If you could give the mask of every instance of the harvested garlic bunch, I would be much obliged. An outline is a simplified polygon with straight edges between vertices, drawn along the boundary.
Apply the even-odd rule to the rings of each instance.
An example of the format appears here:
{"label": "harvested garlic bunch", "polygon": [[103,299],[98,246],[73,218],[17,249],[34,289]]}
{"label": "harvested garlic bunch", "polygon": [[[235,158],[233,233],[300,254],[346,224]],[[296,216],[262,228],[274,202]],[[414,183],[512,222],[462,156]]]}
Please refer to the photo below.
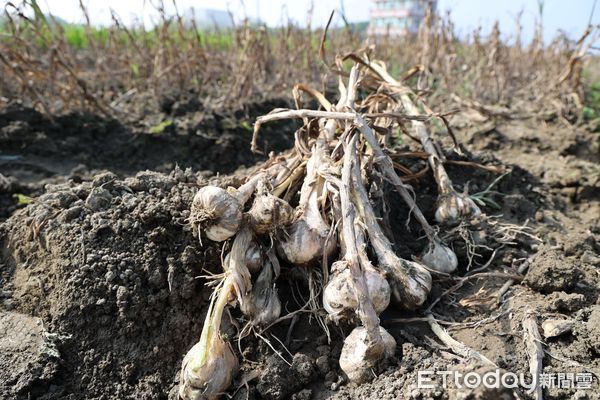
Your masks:
{"label": "harvested garlic bunch", "polygon": [[240,227],[242,220],[242,207],[237,198],[226,190],[213,186],[206,186],[201,188],[195,195],[191,206],[190,221],[195,232],[197,231],[199,240],[202,231],[204,231],[206,237],[213,241],[221,242],[228,239],[237,233]]}
{"label": "harvested garlic bunch", "polygon": [[[351,272],[344,261],[338,261],[332,265],[332,274],[323,292],[323,306],[333,320],[338,320],[353,316],[358,306],[358,302],[354,288]],[[388,307],[390,300],[390,287],[386,279],[376,270],[371,267],[363,270],[364,275],[370,299],[377,314],[381,313]]]}
{"label": "harvested garlic bunch", "polygon": [[383,349],[382,354],[374,350],[368,341],[367,330],[361,326],[355,328],[345,340],[342,349],[339,362],[341,368],[351,382],[360,383],[366,382],[373,378],[373,373],[372,369],[376,367],[377,363],[383,359],[391,357],[394,355],[396,347],[396,340],[383,328],[379,326],[379,331],[383,340]]}

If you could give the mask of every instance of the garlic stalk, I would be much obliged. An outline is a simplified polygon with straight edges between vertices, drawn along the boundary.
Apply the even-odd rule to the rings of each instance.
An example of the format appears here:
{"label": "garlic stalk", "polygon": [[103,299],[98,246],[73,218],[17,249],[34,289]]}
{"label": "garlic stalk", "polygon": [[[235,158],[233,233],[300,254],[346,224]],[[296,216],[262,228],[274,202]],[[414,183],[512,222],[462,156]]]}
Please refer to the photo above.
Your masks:
{"label": "garlic stalk", "polygon": [[374,305],[370,298],[364,271],[361,267],[358,247],[357,249],[355,226],[356,210],[351,200],[350,191],[352,187],[352,161],[349,148],[355,147],[357,137],[355,134],[346,146],[342,170],[342,179],[332,176],[326,176],[338,189],[342,217],[341,230],[341,239],[344,243],[345,253],[342,261],[338,261],[338,265],[349,270],[352,278],[353,290],[358,304],[356,311],[365,329],[365,337],[362,342],[366,348],[364,355],[365,363],[374,365],[385,356],[385,347],[379,327],[379,320]]}
{"label": "garlic stalk", "polygon": [[[439,153],[437,149],[434,145],[426,126],[422,121],[413,120],[412,124],[419,139],[428,155],[428,163],[432,169],[435,180],[438,186],[438,193],[437,208],[435,214],[435,218],[438,223],[443,223],[454,224],[463,219],[477,216],[481,214],[479,207],[467,195],[458,193],[454,188],[452,183],[442,163],[443,155]],[[418,110],[406,92],[400,95],[402,103],[409,115],[419,116],[420,114]]]}
{"label": "garlic stalk", "polygon": [[212,298],[199,341],[190,349],[184,358],[180,375],[179,398],[183,400],[217,399],[229,387],[238,368],[238,361],[229,343],[224,342],[219,333],[223,310],[227,303],[233,287],[233,275],[227,275],[215,292]]}
{"label": "garlic stalk", "polygon": [[226,273],[231,277],[232,284],[235,290],[235,294],[238,300],[240,307],[244,306],[246,298],[252,287],[250,272],[247,265],[247,252],[255,244],[254,235],[250,228],[245,225],[238,233],[233,241],[232,248],[227,261]]}
{"label": "garlic stalk", "polygon": [[354,173],[354,189],[355,203],[366,225],[370,241],[378,259],[378,266],[386,272],[392,291],[392,298],[396,304],[406,309],[415,309],[424,303],[428,296],[432,285],[432,279],[430,273],[423,266],[416,262],[405,260],[397,256],[392,249],[392,245],[381,229],[369,200],[367,192],[362,181],[359,164],[359,160],[355,150],[352,155],[355,164]]}
{"label": "garlic stalk", "polygon": [[385,177],[394,185],[396,189],[408,206],[423,229],[429,241],[429,250],[435,250],[435,255],[441,255],[442,250],[446,255],[443,257],[433,257],[426,254],[422,259],[427,266],[433,269],[444,272],[456,270],[456,256],[450,248],[444,245],[437,235],[436,232],[427,221],[405,185],[395,171],[391,159],[384,153],[376,139],[372,129],[369,127],[364,119],[360,114],[356,114],[356,123],[358,128],[373,150],[376,162],[378,163]]}
{"label": "garlic stalk", "polygon": [[[446,223],[453,224],[462,219],[474,217],[480,215],[481,211],[474,201],[465,194],[461,194],[456,191],[442,163],[443,157],[435,146],[432,140],[427,127],[423,121],[413,119],[411,123],[419,140],[428,156],[428,162],[433,172],[438,188],[439,192],[435,216],[437,223]],[[400,82],[394,79],[387,71],[384,66],[376,63],[369,64],[379,75],[383,80],[397,90],[400,100],[408,115],[415,116],[421,116],[420,112],[410,97],[411,90]]]}

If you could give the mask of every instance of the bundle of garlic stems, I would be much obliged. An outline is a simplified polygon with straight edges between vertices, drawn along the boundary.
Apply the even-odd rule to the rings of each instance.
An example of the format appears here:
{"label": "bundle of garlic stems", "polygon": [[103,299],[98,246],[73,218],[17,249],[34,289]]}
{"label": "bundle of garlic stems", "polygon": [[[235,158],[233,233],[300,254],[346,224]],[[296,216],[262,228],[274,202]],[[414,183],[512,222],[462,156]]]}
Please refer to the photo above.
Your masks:
{"label": "bundle of garlic stems", "polygon": [[[341,73],[339,79],[340,98],[334,106],[320,93],[306,85],[297,85],[294,89],[296,104],[300,105],[300,92],[306,92],[316,100],[325,110],[278,110],[257,119],[252,146],[256,149],[256,135],[264,122],[301,117],[305,124],[295,133],[295,148],[280,157],[273,157],[240,188],[202,187],[196,195],[191,208],[190,224],[201,243],[203,236],[213,241],[224,242],[230,250],[223,260],[223,273],[216,287],[199,341],[185,357],[181,371],[180,394],[181,399],[213,398],[228,389],[238,364],[232,351],[219,335],[222,312],[227,305],[238,306],[250,326],[267,326],[280,317],[281,305],[276,286],[282,260],[286,267],[308,270],[320,264],[324,268],[322,302],[331,322],[353,324],[355,330],[345,339],[340,358],[340,367],[351,381],[362,382],[370,378],[381,361],[393,355],[396,344],[392,336],[379,325],[379,316],[392,302],[405,309],[415,310],[426,301],[432,284],[431,270],[448,274],[457,268],[457,259],[451,248],[442,242],[417,205],[412,188],[401,181],[375,127],[382,117],[390,114],[407,116],[427,153],[439,191],[436,219],[440,222],[455,222],[461,218],[476,216],[480,212],[467,196],[456,192],[442,164],[443,159],[434,145],[408,89],[388,74],[383,63],[370,62],[366,55],[362,58],[356,57],[346,85]],[[400,195],[424,231],[428,244],[418,261],[406,260],[396,255],[390,240],[385,234],[369,197],[369,190],[374,174],[384,177]],[[373,98],[358,99],[358,94],[366,92],[379,94],[377,107],[386,113],[360,113]],[[370,260],[369,245],[377,260]]]}

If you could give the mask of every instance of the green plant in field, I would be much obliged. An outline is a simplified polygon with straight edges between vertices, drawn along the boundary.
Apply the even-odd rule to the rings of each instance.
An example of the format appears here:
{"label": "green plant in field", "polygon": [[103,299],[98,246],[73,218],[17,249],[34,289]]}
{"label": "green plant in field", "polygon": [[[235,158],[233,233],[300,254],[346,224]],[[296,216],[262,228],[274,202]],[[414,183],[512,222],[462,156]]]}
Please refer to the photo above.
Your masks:
{"label": "green plant in field", "polygon": [[592,120],[600,117],[600,80],[593,83],[586,91],[585,96],[586,98],[585,105],[582,110],[582,115],[585,120]]}
{"label": "green plant in field", "polygon": [[253,130],[252,126],[251,125],[247,120],[244,120],[240,122],[240,127],[247,131],[252,132]]}
{"label": "green plant in field", "polygon": [[62,27],[64,32],[64,36],[68,44],[72,47],[78,49],[83,49],[88,47],[88,39],[85,30],[84,26],[80,25],[75,25],[69,24]]}
{"label": "green plant in field", "polygon": [[151,134],[155,135],[159,135],[163,133],[164,133],[165,129],[173,124],[173,121],[169,120],[165,120],[156,125],[151,127],[149,131]]}
{"label": "green plant in field", "polygon": [[23,206],[31,203],[33,200],[32,198],[28,196],[21,193],[15,193],[14,195],[13,193],[13,197],[16,201],[18,206]]}
{"label": "green plant in field", "polygon": [[499,210],[502,208],[494,199],[495,196],[504,196],[504,193],[492,189],[496,186],[501,179],[508,175],[512,171],[508,171],[503,174],[495,179],[486,189],[480,192],[470,195],[471,200],[472,199],[481,206],[487,206]]}
{"label": "green plant in field", "polygon": [[132,73],[135,78],[138,78],[140,74],[139,71],[139,65],[136,63],[131,63],[131,69]]}

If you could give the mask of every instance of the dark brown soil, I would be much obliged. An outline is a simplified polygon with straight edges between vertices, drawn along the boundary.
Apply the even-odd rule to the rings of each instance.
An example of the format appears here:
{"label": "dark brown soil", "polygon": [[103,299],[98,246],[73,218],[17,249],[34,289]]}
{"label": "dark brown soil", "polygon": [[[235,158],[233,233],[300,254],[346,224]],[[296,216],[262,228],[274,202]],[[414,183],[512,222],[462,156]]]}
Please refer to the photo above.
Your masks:
{"label": "dark brown soil", "polygon": [[[182,123],[194,120],[194,111],[178,117],[173,127],[157,136],[94,115],[58,116],[54,124],[31,110],[13,108],[0,113],[0,172],[6,179],[0,186],[0,218],[8,218],[0,226],[0,399],[175,399],[181,360],[200,334],[209,294],[202,276],[219,270],[220,246],[197,243],[186,222],[190,202],[197,188],[212,179],[221,186],[240,183],[250,166],[261,160],[248,151],[249,131],[242,126],[223,122],[237,118],[216,116],[196,125]],[[576,322],[571,332],[545,341],[544,373],[600,372],[600,180],[598,134],[578,127],[520,121],[474,124],[459,114],[452,122],[459,137],[472,154],[467,158],[487,164],[503,165],[512,171],[494,189],[503,194],[495,197],[502,210],[483,208],[501,222],[527,226],[531,229],[497,252],[487,271],[513,271],[530,257],[525,280],[514,284],[499,303],[490,296],[508,280],[502,276],[473,279],[432,308],[436,318],[457,323],[445,326],[454,338],[479,351],[504,370],[517,373],[529,371],[521,321],[525,313],[534,313],[540,324],[547,318],[570,318]],[[263,341],[250,336],[239,343],[244,362],[230,393],[235,399],[484,399],[513,398],[512,391],[450,388],[418,389],[417,374],[420,370],[484,371],[487,367],[457,356],[437,341],[426,322],[396,320],[421,316],[391,309],[382,315],[382,323],[398,341],[397,354],[372,382],[359,387],[345,383],[337,363],[343,337],[350,328],[331,326],[331,341],[307,313],[280,323],[270,332],[288,347],[286,351],[272,336],[268,336],[278,355]],[[399,200],[390,211],[389,222],[399,254],[409,257],[425,246],[415,225],[407,232],[404,224],[407,211]],[[450,165],[448,171],[460,189],[468,185],[470,193],[482,192],[498,175],[471,167]],[[299,271],[285,268],[278,284],[287,311],[299,308],[298,299],[308,293]],[[265,147],[278,151],[290,145],[294,126],[288,122],[263,133]],[[600,387],[595,376],[592,390],[546,389],[545,399],[599,399]],[[415,183],[426,214],[431,218],[435,193],[429,177]],[[455,243],[461,261],[459,276],[468,273],[465,247]],[[434,299],[455,282],[438,280],[430,297]],[[33,197],[29,205],[16,205],[13,195],[19,192]],[[235,343],[236,325],[228,320],[224,330]],[[492,253],[483,250],[476,263],[484,265]],[[257,107],[258,112],[268,111],[275,103]],[[214,178],[216,171],[230,176]],[[518,396],[530,398],[523,390]]]}

